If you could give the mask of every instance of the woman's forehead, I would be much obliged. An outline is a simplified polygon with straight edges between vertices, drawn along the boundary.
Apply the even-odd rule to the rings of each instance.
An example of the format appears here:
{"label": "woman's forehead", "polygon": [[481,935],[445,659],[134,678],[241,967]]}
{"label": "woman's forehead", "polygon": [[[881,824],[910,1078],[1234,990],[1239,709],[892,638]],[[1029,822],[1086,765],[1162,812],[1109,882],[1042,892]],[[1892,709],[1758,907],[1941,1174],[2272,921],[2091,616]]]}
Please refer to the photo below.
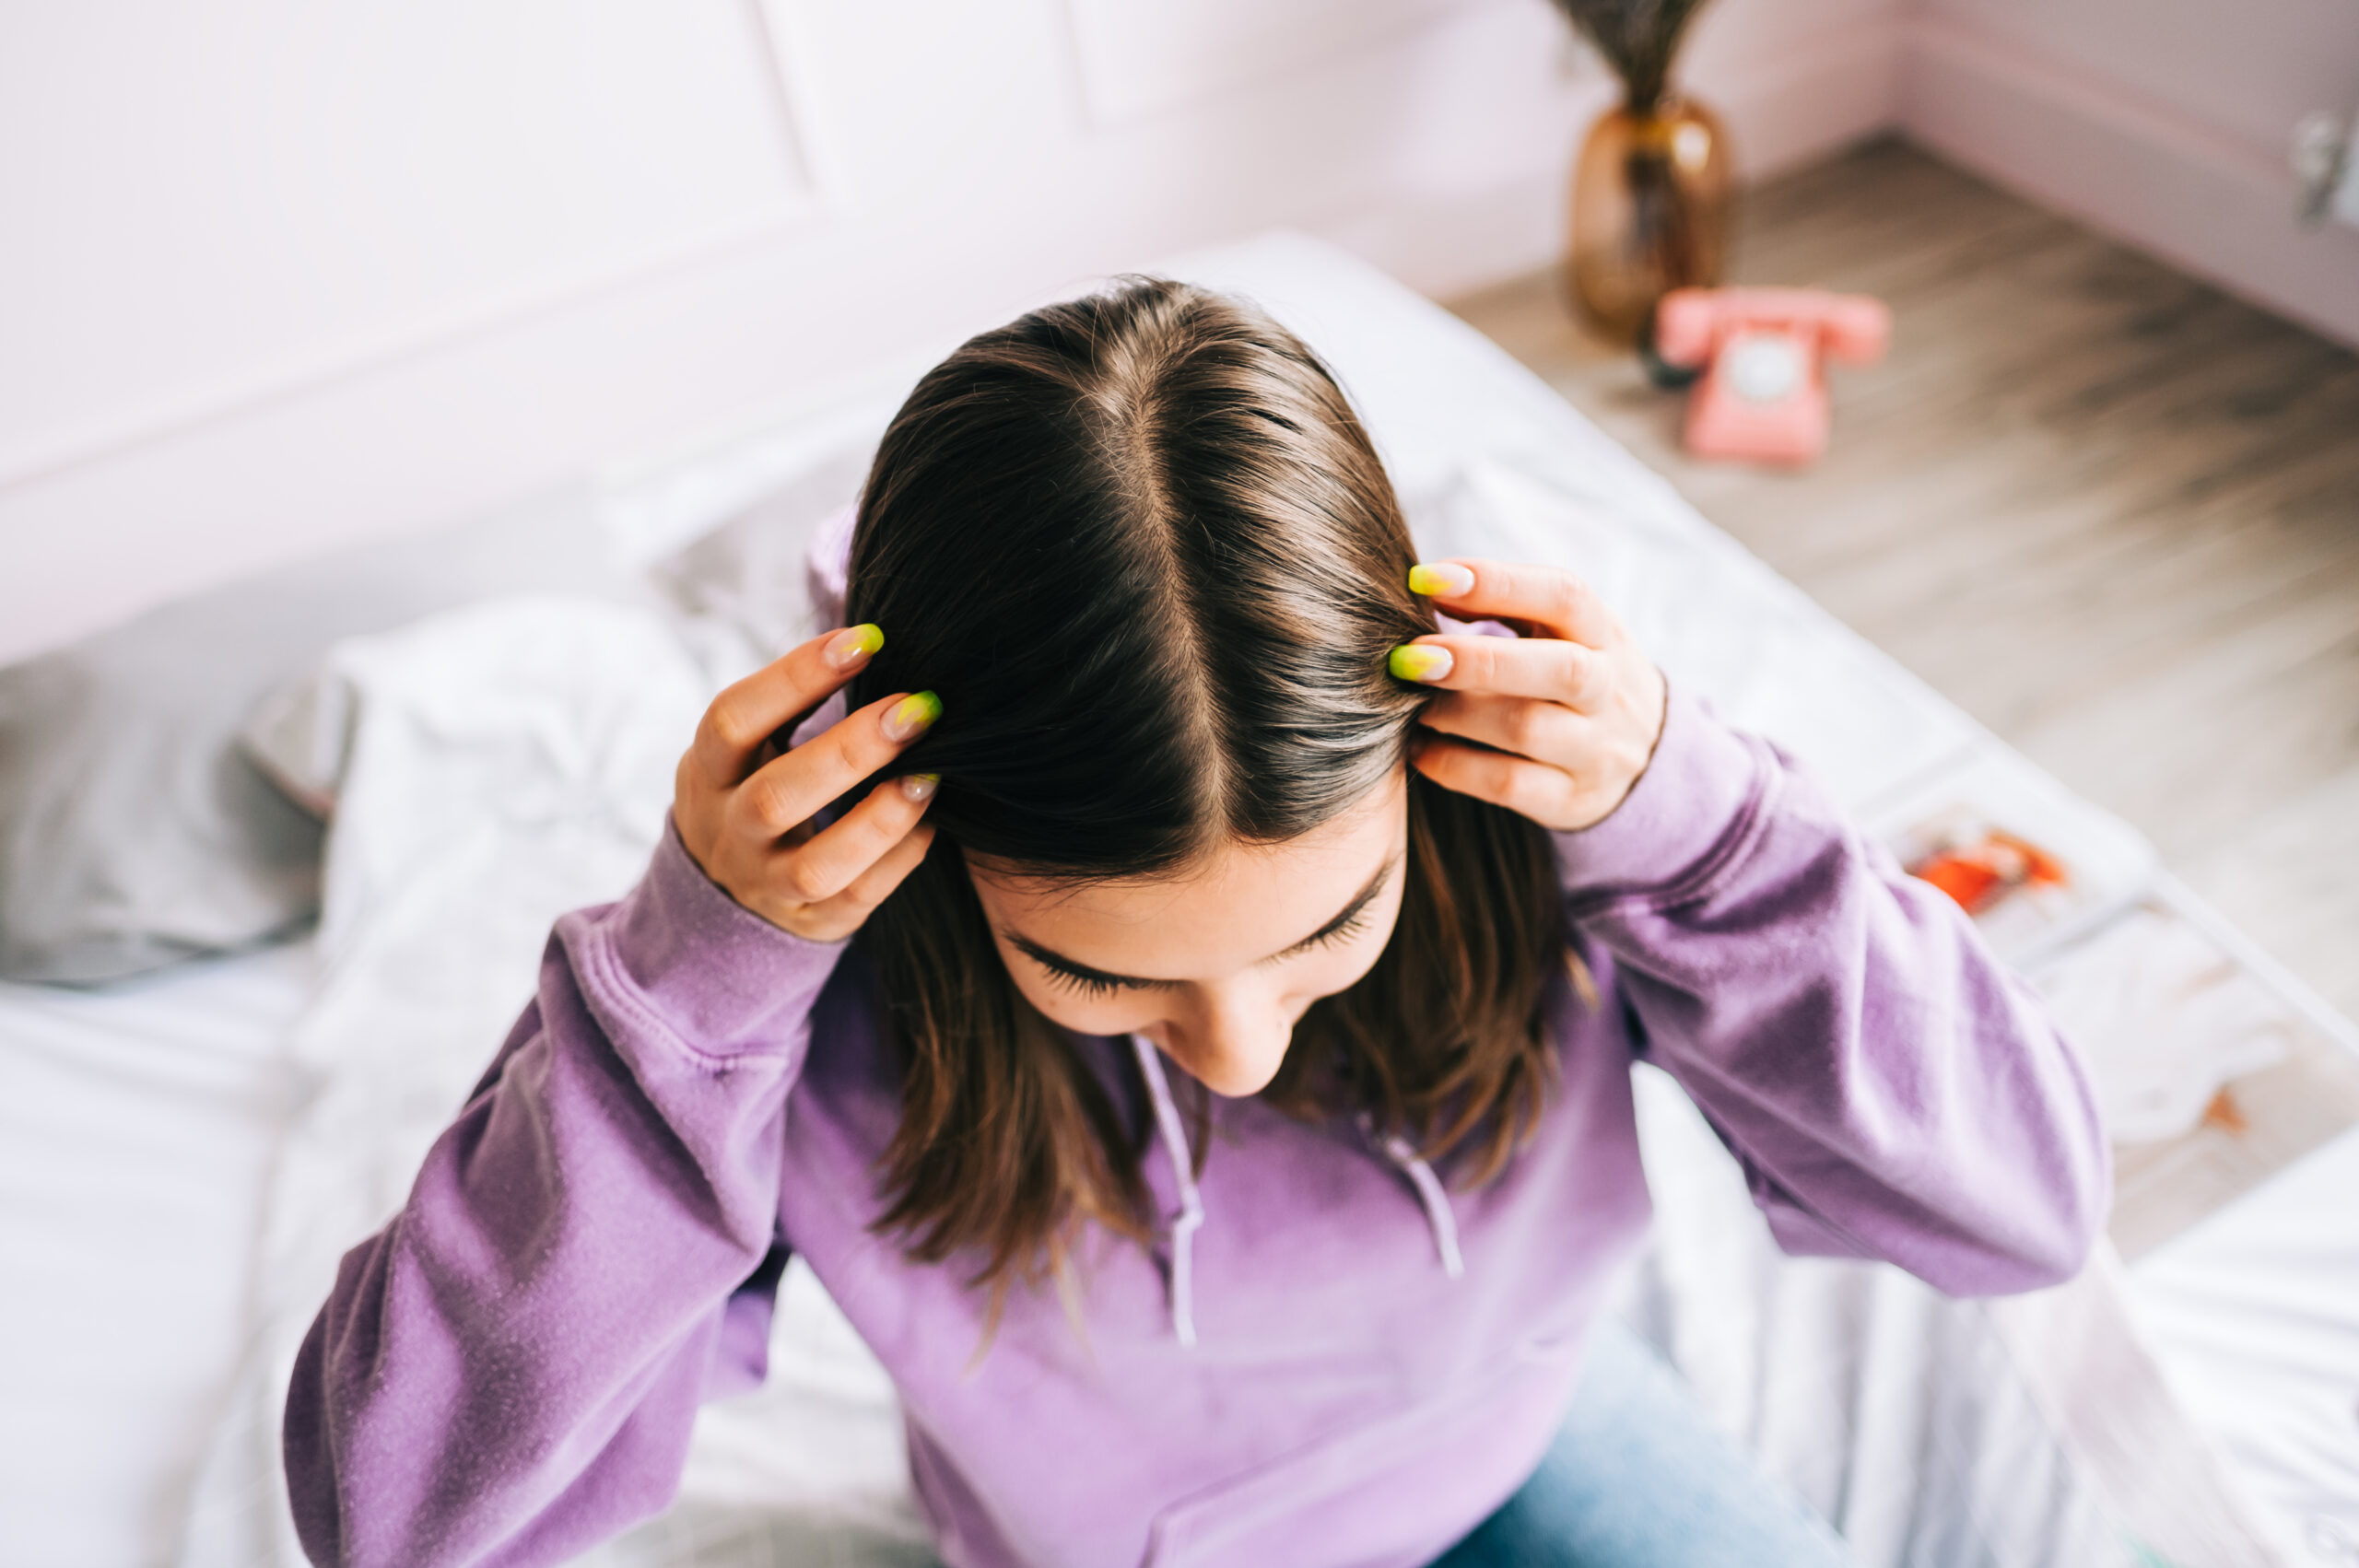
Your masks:
{"label": "woman's forehead", "polygon": [[1015,876],[970,861],[977,890],[994,925],[1082,964],[1111,973],[1180,979],[1215,972],[1237,961],[1253,963],[1295,944],[1330,920],[1397,857],[1405,835],[1406,781],[1397,778],[1309,833],[1273,845],[1226,844],[1177,872],[1152,877],[1077,883]]}

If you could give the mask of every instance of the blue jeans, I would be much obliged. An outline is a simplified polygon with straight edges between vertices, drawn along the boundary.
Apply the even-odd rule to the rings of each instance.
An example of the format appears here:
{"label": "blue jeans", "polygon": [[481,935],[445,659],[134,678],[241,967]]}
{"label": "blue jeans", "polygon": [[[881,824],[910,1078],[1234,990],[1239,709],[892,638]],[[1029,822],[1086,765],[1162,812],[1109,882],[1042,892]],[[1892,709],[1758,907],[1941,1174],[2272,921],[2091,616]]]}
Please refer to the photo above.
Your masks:
{"label": "blue jeans", "polygon": [[1534,1474],[1514,1496],[1436,1562],[1432,1568],[1853,1568],[1840,1539],[1797,1499],[1761,1473],[1740,1449],[1708,1424],[1680,1377],[1637,1338],[1616,1323],[1600,1322],[1586,1370],[1567,1419]]}

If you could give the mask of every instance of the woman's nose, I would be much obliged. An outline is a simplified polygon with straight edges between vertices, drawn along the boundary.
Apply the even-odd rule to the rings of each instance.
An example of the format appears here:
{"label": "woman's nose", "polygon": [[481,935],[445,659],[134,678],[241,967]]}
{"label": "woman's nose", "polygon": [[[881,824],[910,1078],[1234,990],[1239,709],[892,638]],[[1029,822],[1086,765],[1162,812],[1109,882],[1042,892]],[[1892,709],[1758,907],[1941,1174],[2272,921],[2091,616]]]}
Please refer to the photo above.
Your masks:
{"label": "woman's nose", "polygon": [[1244,981],[1221,986],[1198,988],[1191,1003],[1168,1024],[1167,1048],[1191,1074],[1216,1093],[1233,1096],[1256,1093],[1273,1078],[1290,1042],[1292,1021],[1276,989]]}

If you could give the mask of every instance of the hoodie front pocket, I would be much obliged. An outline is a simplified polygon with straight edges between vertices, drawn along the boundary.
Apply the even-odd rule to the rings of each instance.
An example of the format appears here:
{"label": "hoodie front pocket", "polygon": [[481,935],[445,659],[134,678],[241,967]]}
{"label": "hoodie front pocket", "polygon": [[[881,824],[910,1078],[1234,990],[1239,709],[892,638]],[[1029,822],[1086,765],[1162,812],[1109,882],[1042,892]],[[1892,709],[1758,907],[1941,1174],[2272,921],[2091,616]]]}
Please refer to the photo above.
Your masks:
{"label": "hoodie front pocket", "polygon": [[1562,1421],[1580,1368],[1585,1332],[1532,1342],[1445,1393],[1375,1421],[1331,1435],[1271,1463],[1185,1498],[1160,1512],[1152,1525],[1142,1568],[1205,1568],[1285,1563],[1291,1568],[1405,1568],[1429,1562],[1496,1508],[1530,1475]]}

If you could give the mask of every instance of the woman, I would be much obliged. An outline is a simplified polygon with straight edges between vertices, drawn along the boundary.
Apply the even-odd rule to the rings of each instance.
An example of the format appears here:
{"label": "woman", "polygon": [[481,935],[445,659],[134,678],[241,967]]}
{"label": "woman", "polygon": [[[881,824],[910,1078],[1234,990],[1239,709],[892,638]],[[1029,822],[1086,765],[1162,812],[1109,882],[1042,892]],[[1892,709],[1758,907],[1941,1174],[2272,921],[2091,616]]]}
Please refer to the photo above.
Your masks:
{"label": "woman", "polygon": [[[349,1255],[297,1365],[285,1444],[299,1531],[320,1562],[551,1563],[665,1504],[700,1400],[759,1380],[771,1295],[790,1251],[801,1252],[898,1383],[919,1497],[948,1564],[1835,1562],[1838,1550],[1682,1410],[1663,1371],[1593,1324],[1602,1285],[1645,1225],[1628,1068],[1642,1054],[1675,1074],[1743,1161],[1778,1239],[1791,1250],[1887,1258],[1952,1293],[2014,1291],[2070,1276],[2092,1244],[2109,1179],[2089,1093],[2071,1055],[1944,897],[1899,875],[1772,747],[1728,731],[1657,673],[1606,610],[1564,572],[1481,560],[1418,565],[1379,460],[1332,378],[1282,328],[1217,295],[1147,281],[1040,311],[971,342],[921,381],[881,445],[850,546],[849,622],[721,694],[679,766],[671,833],[628,898],[559,921],[534,1001],[387,1229]],[[794,724],[840,694],[849,716]]]}

